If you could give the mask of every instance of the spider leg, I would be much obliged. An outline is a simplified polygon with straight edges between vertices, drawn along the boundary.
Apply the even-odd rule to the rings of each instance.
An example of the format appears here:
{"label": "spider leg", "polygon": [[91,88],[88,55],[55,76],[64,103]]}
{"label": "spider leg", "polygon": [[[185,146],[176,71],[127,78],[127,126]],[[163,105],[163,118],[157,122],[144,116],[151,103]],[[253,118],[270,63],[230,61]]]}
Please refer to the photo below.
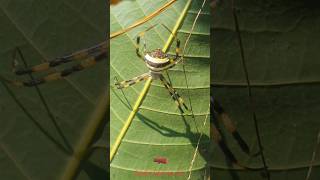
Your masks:
{"label": "spider leg", "polygon": [[146,73],[144,74],[143,74],[139,76],[133,78],[129,80],[124,81],[115,83],[115,84],[118,90],[119,89],[126,88],[135,84],[141,81],[146,80],[150,77],[151,77],[150,73]]}
{"label": "spider leg", "polygon": [[[210,122],[210,135],[214,142],[218,144],[220,148],[225,155],[232,163],[237,164],[237,160],[231,151],[226,144],[222,139],[221,135],[220,130],[218,130],[216,126],[215,126],[213,122]],[[213,119],[212,117],[211,119]]]}
{"label": "spider leg", "polygon": [[65,78],[67,76],[74,73],[85,69],[90,67],[94,65],[98,62],[106,58],[106,54],[107,53],[103,52],[96,55],[89,57],[78,64],[71,67],[58,72],[52,73],[46,76],[41,78],[35,79],[28,81],[17,81],[5,80],[8,82],[16,86],[23,86],[30,87],[42,84],[48,82]]}
{"label": "spider leg", "polygon": [[[87,59],[94,55],[95,54],[105,54],[107,49],[107,42],[105,41],[95,46],[85,49],[81,50],[66,56],[56,58],[50,61],[36,65],[32,67],[26,68],[16,69],[15,65],[14,67],[13,65],[13,72],[17,75],[22,75],[31,73],[36,72],[45,71],[49,69],[50,68],[55,67],[59,65],[73,61],[85,59]],[[17,51],[14,52],[17,53]],[[16,56],[15,54],[14,57]],[[14,60],[15,62],[15,57]]]}
{"label": "spider leg", "polygon": [[217,128],[215,124],[218,122],[215,122],[216,118],[214,112],[210,120],[210,135],[214,142],[217,143],[220,148],[225,155],[232,164],[242,168],[245,169],[255,171],[263,170],[264,169],[263,167],[259,168],[245,166],[240,163],[236,158],[223,139],[221,135],[221,132],[219,128]]}
{"label": "spider leg", "polygon": [[175,60],[179,57],[180,49],[180,41],[177,36],[173,34],[171,30],[164,24],[161,23],[161,24],[165,29],[169,31],[172,36],[176,39],[176,54],[174,60]]}
{"label": "spider leg", "polygon": [[181,112],[184,113],[183,109],[182,108],[182,104],[186,110],[189,111],[189,109],[180,96],[171,85],[164,77],[163,75],[160,75],[160,79],[163,84],[168,91],[170,95],[175,102]]}
{"label": "spider leg", "polygon": [[[144,49],[143,53],[139,52],[141,51],[139,50],[141,37],[142,37],[146,34],[145,33],[158,25],[160,24],[155,24],[144,31],[140,32],[137,37],[136,42],[136,52],[137,56],[141,58],[143,57],[146,50],[146,45],[144,41]],[[166,25],[161,23],[160,25],[162,25],[165,29],[169,31],[172,36],[176,39],[176,54],[174,60],[175,60],[179,57],[180,49],[180,41],[172,32]]]}
{"label": "spider leg", "polygon": [[139,58],[143,58],[144,56],[145,51],[146,53],[146,44],[144,40],[144,49],[142,53],[140,51],[140,42],[141,38],[145,35],[145,33],[155,27],[155,26],[158,24],[154,25],[139,33],[136,40],[136,46],[135,44],[136,48],[136,53]]}
{"label": "spider leg", "polygon": [[180,51],[180,41],[177,37],[176,47],[176,51],[175,60],[178,59]]}
{"label": "spider leg", "polygon": [[214,99],[213,104],[214,112],[216,112],[218,120],[223,123],[223,124],[226,128],[233,136],[234,138],[237,142],[241,148],[243,152],[244,152],[249,155],[250,155],[250,151],[248,146],[247,144],[241,136],[237,130],[236,127],[229,116],[225,111],[223,107],[215,100]]}

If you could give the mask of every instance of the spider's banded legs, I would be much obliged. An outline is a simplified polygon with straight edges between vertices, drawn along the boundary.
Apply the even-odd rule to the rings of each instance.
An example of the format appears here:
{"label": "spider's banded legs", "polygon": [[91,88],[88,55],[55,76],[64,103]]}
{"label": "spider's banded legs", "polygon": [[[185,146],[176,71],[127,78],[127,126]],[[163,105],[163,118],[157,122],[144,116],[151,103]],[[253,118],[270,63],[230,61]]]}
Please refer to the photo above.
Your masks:
{"label": "spider's banded legs", "polygon": [[[232,163],[237,164],[237,161],[235,157],[224,141],[222,139],[220,131],[217,129],[213,122],[210,122],[210,135],[214,142],[219,145],[220,148],[225,155]],[[212,117],[211,119],[213,119]]]}
{"label": "spider's banded legs", "polygon": [[160,79],[163,84],[168,91],[170,95],[175,102],[181,112],[184,113],[183,109],[182,108],[182,104],[186,110],[189,111],[189,109],[180,96],[171,85],[164,77],[163,75],[160,75]]}
{"label": "spider's banded legs", "polygon": [[89,59],[93,56],[101,54],[106,54],[107,48],[107,42],[105,41],[95,46],[85,49],[81,50],[66,56],[56,58],[52,60],[35,66],[28,68],[16,69],[15,65],[13,68],[14,73],[17,75],[22,75],[30,73],[44,71],[49,69],[49,68],[57,66],[61,64],[67,63],[73,61],[85,59]]}
{"label": "spider's banded legs", "polygon": [[[141,36],[142,38],[145,34],[145,33],[158,25],[160,24],[155,24],[144,31],[140,32],[137,37],[136,42],[136,52],[137,56],[141,58],[143,57],[146,50],[146,45],[144,41],[144,46],[143,55],[140,51],[140,46]],[[174,60],[175,60],[179,57],[180,49],[180,41],[172,32],[166,25],[161,23],[160,25],[161,25],[167,30],[168,30],[173,37],[176,38],[176,54]]]}
{"label": "spider's banded legs", "polygon": [[162,26],[167,30],[168,30],[173,37],[176,38],[176,51],[175,49],[176,53],[174,60],[175,60],[179,57],[180,49],[180,41],[177,37],[177,36],[173,34],[171,30],[164,24],[161,23]]}
{"label": "spider's banded legs", "polygon": [[[218,102],[211,97],[210,102],[211,102],[211,106],[210,131],[210,135],[213,140],[217,143],[222,151],[232,164],[242,168],[245,169],[255,171],[259,171],[264,169],[263,167],[259,168],[256,168],[245,166],[238,162],[238,161],[223,139],[221,135],[221,132],[218,126],[218,122],[222,122],[226,128],[227,130],[231,132],[237,141],[243,151],[249,153],[249,149],[246,143],[245,142],[236,131],[236,129],[231,120]],[[223,118],[227,117],[228,117],[227,120]],[[240,138],[241,140],[238,139]]]}
{"label": "spider's banded legs", "polygon": [[247,144],[240,135],[236,128],[236,127],[232,121],[229,116],[225,111],[221,105],[215,100],[214,99],[213,104],[214,111],[217,115],[217,119],[221,122],[223,123],[223,124],[226,128],[233,136],[234,138],[237,142],[241,148],[245,153],[250,154],[250,152],[249,148]]}
{"label": "spider's banded legs", "polygon": [[170,95],[175,102],[179,109],[182,114],[184,113],[184,112],[181,105],[179,100],[178,99],[178,98],[175,93],[171,91],[170,87],[163,81],[161,79],[161,81],[166,89],[167,89]]}
{"label": "spider's banded legs", "polygon": [[28,81],[22,82],[24,81],[14,81],[6,80],[11,84],[12,84],[16,86],[25,86],[30,87],[42,84],[48,82],[56,80],[62,79],[67,76],[74,73],[85,69],[90,67],[94,65],[98,62],[106,58],[106,53],[100,53],[100,54],[90,57],[82,61],[78,64],[71,67],[63,70],[59,72],[52,73],[44,77]]}
{"label": "spider's banded legs", "polygon": [[140,51],[140,43],[141,37],[143,37],[147,31],[148,31],[155,27],[157,25],[154,25],[145,30],[139,33],[136,40],[136,46],[135,44],[136,48],[136,53],[139,58],[143,58],[144,54],[146,50],[146,44],[144,41],[144,49],[142,54]]}
{"label": "spider's banded legs", "polygon": [[180,41],[177,37],[176,51],[175,60],[179,57],[180,49]]}
{"label": "spider's banded legs", "polygon": [[213,116],[210,121],[210,135],[213,140],[217,143],[222,151],[225,155],[230,161],[233,165],[235,165],[244,169],[255,171],[258,171],[263,170],[263,166],[262,168],[256,168],[245,166],[238,162],[234,155],[229,148],[223,139],[222,139],[220,130],[216,127],[212,121],[214,121],[213,119],[215,118],[213,114],[212,116]]}
{"label": "spider's banded legs", "polygon": [[139,76],[133,78],[129,80],[124,81],[115,83],[115,84],[118,90],[119,89],[126,88],[135,84],[141,81],[146,80],[150,77],[151,77],[150,73],[146,73],[144,74],[143,74]]}

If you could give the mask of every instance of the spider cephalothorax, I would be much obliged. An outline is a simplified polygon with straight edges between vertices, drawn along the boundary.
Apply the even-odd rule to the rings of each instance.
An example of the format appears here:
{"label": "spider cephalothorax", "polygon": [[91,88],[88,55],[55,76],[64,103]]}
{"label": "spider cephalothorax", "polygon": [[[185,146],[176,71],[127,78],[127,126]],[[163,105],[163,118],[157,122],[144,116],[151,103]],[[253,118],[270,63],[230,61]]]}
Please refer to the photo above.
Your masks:
{"label": "spider cephalothorax", "polygon": [[163,59],[168,57],[168,55],[166,53],[162,52],[163,51],[159,48],[158,48],[154,50],[147,53],[151,56],[151,57]]}

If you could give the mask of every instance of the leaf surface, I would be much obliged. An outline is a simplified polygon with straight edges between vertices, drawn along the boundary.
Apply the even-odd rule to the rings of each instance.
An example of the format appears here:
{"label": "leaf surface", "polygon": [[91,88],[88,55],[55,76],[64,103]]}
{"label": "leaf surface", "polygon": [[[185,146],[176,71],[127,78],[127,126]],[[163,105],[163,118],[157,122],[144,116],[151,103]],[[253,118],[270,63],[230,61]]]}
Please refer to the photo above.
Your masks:
{"label": "leaf surface", "polygon": [[[173,86],[189,106],[190,97],[199,133],[191,116],[181,116],[179,110],[167,91],[157,79],[153,81],[151,87],[122,142],[111,164],[111,179],[156,179],[163,178],[186,179],[200,134],[203,134],[200,143],[200,154],[198,153],[192,166],[192,178],[204,176],[205,172],[206,157],[203,151],[209,142],[208,138],[209,128],[208,124],[209,118],[209,68],[210,64],[209,37],[210,13],[207,3],[196,24],[184,54],[186,75],[188,81],[189,93],[186,84],[182,65],[178,64],[168,71]],[[187,12],[178,29],[177,35],[181,42],[181,50],[189,33],[202,1],[191,1],[184,0],[177,2],[155,18],[125,34],[111,40],[110,52],[111,62],[111,71],[110,82],[114,82],[114,76],[120,81],[127,80],[147,72],[147,68],[143,61],[136,56],[135,49],[135,43],[137,34],[156,24],[163,23],[172,30],[182,13],[184,8],[187,8]],[[110,21],[111,32],[122,30],[140,19],[155,11],[168,1],[136,0],[138,1],[123,1],[118,5],[111,8]],[[112,147],[143,87],[144,81],[123,90],[125,96],[116,88],[111,89],[111,137],[110,142]],[[159,25],[147,32],[141,42],[145,41],[148,50],[163,48],[170,34],[166,29]],[[158,164],[153,161],[157,156],[164,157],[168,160],[168,164]],[[174,40],[169,49],[169,54],[174,54],[176,45]],[[203,121],[207,122],[203,128]],[[190,1],[190,6],[187,6]]]}
{"label": "leaf surface", "polygon": [[[48,106],[50,111],[45,108],[35,88],[17,87],[0,82],[0,179],[13,179],[17,180],[32,179],[61,179],[72,176],[76,179],[99,179],[107,177],[106,168],[106,147],[107,135],[103,135],[104,127],[102,116],[106,108],[105,100],[106,76],[106,61],[97,66],[74,74],[62,80],[43,84],[39,88]],[[12,55],[16,47],[20,48],[27,63],[31,66],[95,45],[105,40],[107,27],[106,20],[106,4],[90,1],[34,1],[22,1],[0,0],[0,20],[1,24],[0,35],[0,76],[14,80],[29,80],[28,76],[19,77],[13,74],[11,69]],[[83,137],[90,137],[94,137],[91,148],[82,146],[87,140]],[[71,65],[64,65],[48,71],[52,72],[64,69]],[[41,77],[47,73],[36,73],[34,77]],[[101,125],[96,125],[92,130],[92,124],[101,122]],[[20,60],[19,65],[24,66]]]}
{"label": "leaf surface", "polygon": [[[266,160],[271,173],[271,180],[305,179],[316,144],[319,131],[319,112],[320,108],[319,83],[319,54],[317,48],[320,44],[318,36],[319,27],[313,25],[319,21],[319,12],[313,6],[312,2],[293,1],[275,1],[263,2],[241,1],[236,6],[246,59],[256,107],[257,118]],[[258,145],[249,104],[246,84],[241,62],[238,42],[234,27],[229,1],[218,5],[214,15],[213,46],[213,55],[215,65],[212,70],[212,85],[216,87],[212,89],[213,96],[223,105],[237,125],[239,131],[248,143],[252,152],[258,152]],[[243,171],[227,165],[225,157],[217,146],[214,146],[214,157],[211,163],[213,178],[218,179],[262,179],[260,172]],[[225,133],[226,140],[234,153],[242,164],[254,167],[263,167],[260,157],[249,157],[243,153],[230,135]],[[310,179],[319,179],[319,149],[317,153]]]}

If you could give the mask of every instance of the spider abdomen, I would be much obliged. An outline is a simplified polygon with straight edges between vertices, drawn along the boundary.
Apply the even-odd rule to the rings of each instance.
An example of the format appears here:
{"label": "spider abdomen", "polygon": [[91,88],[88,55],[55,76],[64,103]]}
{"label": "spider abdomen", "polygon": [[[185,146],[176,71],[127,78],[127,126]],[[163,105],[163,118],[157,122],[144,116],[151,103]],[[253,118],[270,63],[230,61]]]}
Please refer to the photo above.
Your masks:
{"label": "spider abdomen", "polygon": [[164,53],[159,49],[157,49],[149,53],[146,53],[144,59],[148,68],[152,71],[156,71],[157,72],[165,70],[171,68],[173,65],[172,61],[168,56],[168,55]]}

